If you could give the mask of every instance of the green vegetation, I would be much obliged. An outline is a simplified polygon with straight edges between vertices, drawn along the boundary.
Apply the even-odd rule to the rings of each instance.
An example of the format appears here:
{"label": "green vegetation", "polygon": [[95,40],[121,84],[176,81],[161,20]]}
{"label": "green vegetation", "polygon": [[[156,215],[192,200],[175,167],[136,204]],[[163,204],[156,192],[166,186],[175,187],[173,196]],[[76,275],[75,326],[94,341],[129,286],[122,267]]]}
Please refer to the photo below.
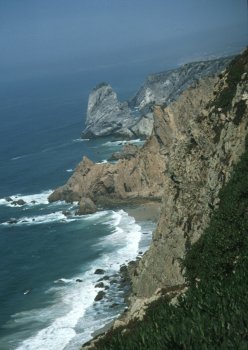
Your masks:
{"label": "green vegetation", "polygon": [[169,304],[165,297],[151,305],[143,322],[137,321],[130,323],[127,329],[121,328],[111,332],[97,345],[96,349],[107,350],[124,350],[197,349],[219,349],[248,349],[248,295],[247,291],[248,271],[248,143],[245,152],[237,165],[229,182],[220,194],[220,208],[214,212],[209,226],[201,238],[192,246],[183,263],[186,268],[186,278],[189,284],[189,288],[186,294],[179,299],[178,305],[174,306]]}
{"label": "green vegetation", "polygon": [[237,85],[240,81],[243,73],[247,72],[248,68],[247,66],[248,58],[248,49],[246,49],[246,50],[243,54],[236,57],[230,64],[228,68],[228,73],[226,81],[226,87],[222,90],[220,94],[217,94],[215,99],[212,104],[214,105],[216,110],[221,107],[224,113],[228,111],[231,106],[232,100],[234,96],[236,91]]}

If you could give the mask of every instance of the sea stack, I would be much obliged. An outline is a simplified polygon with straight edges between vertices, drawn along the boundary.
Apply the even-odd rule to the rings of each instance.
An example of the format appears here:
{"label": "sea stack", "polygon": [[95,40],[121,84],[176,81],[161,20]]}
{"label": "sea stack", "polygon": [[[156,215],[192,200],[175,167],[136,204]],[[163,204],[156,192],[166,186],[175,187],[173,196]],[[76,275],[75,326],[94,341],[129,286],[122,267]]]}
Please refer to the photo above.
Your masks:
{"label": "sea stack", "polygon": [[87,112],[86,124],[86,128],[83,132],[83,137],[90,137],[88,138],[118,134],[132,137],[133,135],[129,128],[131,121],[130,109],[127,102],[120,102],[117,97],[117,95],[110,85],[104,82],[95,87],[92,91],[89,96]]}

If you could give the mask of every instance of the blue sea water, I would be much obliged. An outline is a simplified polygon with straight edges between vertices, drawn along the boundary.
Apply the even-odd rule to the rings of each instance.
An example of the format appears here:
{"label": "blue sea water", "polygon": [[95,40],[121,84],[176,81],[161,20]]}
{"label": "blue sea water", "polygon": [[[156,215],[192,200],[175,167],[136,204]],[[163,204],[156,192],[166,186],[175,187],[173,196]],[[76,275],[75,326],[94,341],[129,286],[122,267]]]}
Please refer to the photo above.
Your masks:
{"label": "blue sea water", "polygon": [[[0,135],[0,310],[0,350],[47,350],[78,349],[81,344],[91,338],[92,332],[101,327],[119,314],[125,306],[123,295],[118,283],[105,282],[109,289],[104,300],[94,304],[94,299],[99,289],[94,287],[101,276],[94,274],[96,268],[103,268],[108,276],[119,279],[118,273],[120,265],[136,258],[139,251],[145,251],[149,246],[154,223],[150,222],[137,222],[123,210],[106,210],[87,216],[75,216],[76,205],[62,202],[49,204],[47,198],[52,190],[66,181],[79,161],[86,155],[95,162],[105,161],[116,149],[120,148],[120,143],[109,139],[81,140],[80,138],[89,90],[96,81],[64,77],[35,81],[19,82],[0,89],[0,118],[1,122]],[[14,206],[5,199],[9,196],[16,201],[21,198],[27,203],[22,206]],[[122,92],[123,99],[132,95],[134,87],[127,86]],[[69,212],[69,217],[64,214],[65,210]],[[14,219],[16,223],[8,223]]]}

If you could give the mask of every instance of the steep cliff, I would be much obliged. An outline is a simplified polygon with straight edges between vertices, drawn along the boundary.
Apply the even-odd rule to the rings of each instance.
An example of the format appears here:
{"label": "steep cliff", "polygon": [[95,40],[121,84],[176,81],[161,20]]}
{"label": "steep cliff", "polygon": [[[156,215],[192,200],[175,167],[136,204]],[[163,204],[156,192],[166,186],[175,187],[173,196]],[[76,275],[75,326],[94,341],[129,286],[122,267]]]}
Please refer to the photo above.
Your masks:
{"label": "steep cliff", "polygon": [[245,141],[248,131],[248,48],[244,53],[234,59],[225,71],[217,77],[206,77],[183,92],[178,99],[166,107],[154,106],[154,125],[152,135],[141,149],[128,159],[121,159],[115,164],[95,164],[86,158],[81,162],[67,184],[56,190],[50,197],[50,201],[62,199],[69,201],[77,200],[81,201],[90,198],[97,204],[106,205],[118,203],[129,203],[133,201],[162,200],[162,208],[159,221],[151,246],[136,266],[130,270],[133,296],[128,314],[128,319],[134,315],[138,315],[147,298],[151,297],[158,289],[184,285],[184,275],[180,263],[193,243],[197,241],[207,227],[214,209],[219,206],[219,191],[228,181],[234,166],[238,161],[245,148]]}
{"label": "steep cliff", "polygon": [[232,58],[230,57],[211,60],[188,63],[178,68],[155,74],[152,74],[148,76],[144,84],[140,89],[134,98],[130,101],[130,105],[134,106],[140,110],[142,114],[146,114],[151,111],[152,106],[155,104],[161,105],[165,104],[167,105],[178,98],[178,97],[185,89],[194,84],[201,78],[213,75],[223,70],[230,62]]}
{"label": "steep cliff", "polygon": [[176,98],[189,86],[197,82],[201,77],[213,75],[223,70],[232,58],[222,58],[214,60],[189,63],[182,66],[177,69],[172,70],[148,76],[145,83],[131,101],[127,102],[119,102],[117,95],[109,84],[105,83],[101,83],[93,89],[89,96],[86,121],[84,130],[82,136],[88,138],[111,135],[116,135],[130,138],[139,137],[144,137],[146,138],[150,136],[153,128],[153,108],[155,104],[163,105],[167,105]]}
{"label": "steep cliff", "polygon": [[[199,238],[209,222],[213,209],[218,206],[219,199],[218,195],[220,190],[230,177],[230,173],[244,150],[247,132],[248,118],[247,108],[248,102],[248,50],[242,55],[237,57],[220,77],[212,92],[212,96],[209,100],[204,102],[202,98],[206,91],[205,82],[201,82],[194,88],[190,88],[181,95],[178,100],[166,108],[157,110],[164,123],[167,134],[163,134],[160,138],[166,145],[167,154],[162,211],[158,225],[153,237],[153,242],[149,250],[139,264],[133,276],[133,292],[140,297],[151,296],[157,288],[181,284],[185,281],[180,266],[180,261],[192,244]],[[154,132],[163,132],[155,128]]]}
{"label": "steep cliff", "polygon": [[[165,163],[161,214],[151,247],[134,268],[130,269],[133,295],[129,309],[107,334],[92,342],[86,349],[134,349],[213,348],[245,348],[247,344],[247,299],[244,295],[246,290],[247,270],[247,175],[242,173],[248,169],[248,145],[247,141],[248,127],[248,48],[243,54],[234,59],[225,72],[215,79],[203,79],[196,86],[185,91],[177,100],[165,108],[156,107],[154,113],[155,124],[152,137],[159,143],[161,158]],[[246,148],[246,152],[230,183],[231,173]],[[187,276],[191,276],[186,286],[182,266],[187,266]],[[221,204],[218,211],[220,189],[228,183],[221,195]],[[211,229],[202,234],[213,217]],[[179,301],[177,297],[185,292],[186,296]],[[180,264],[186,256],[187,265]],[[234,202],[229,204],[223,203],[223,199]]]}

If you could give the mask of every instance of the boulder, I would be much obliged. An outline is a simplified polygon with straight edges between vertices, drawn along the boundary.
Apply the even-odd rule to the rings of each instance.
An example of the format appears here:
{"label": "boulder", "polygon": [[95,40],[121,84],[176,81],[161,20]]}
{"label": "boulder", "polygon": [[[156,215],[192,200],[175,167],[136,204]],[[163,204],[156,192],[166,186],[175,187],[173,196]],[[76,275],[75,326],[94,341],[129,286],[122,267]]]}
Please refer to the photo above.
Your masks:
{"label": "boulder", "polygon": [[103,269],[99,268],[95,270],[94,274],[99,274],[97,275],[101,274],[104,274],[105,272]]}
{"label": "boulder", "polygon": [[95,213],[97,210],[97,208],[95,204],[91,199],[87,197],[83,197],[80,201],[79,204],[79,208],[77,212],[76,211],[76,215],[85,215]]}
{"label": "boulder", "polygon": [[105,286],[103,282],[100,282],[96,284],[95,287],[96,288],[104,288]]}
{"label": "boulder", "polygon": [[22,199],[18,199],[20,200],[12,201],[12,204],[16,206],[17,205],[22,206],[26,204],[26,202]]}
{"label": "boulder", "polygon": [[15,218],[9,218],[11,219],[7,222],[10,224],[17,224],[18,222],[19,221]]}
{"label": "boulder", "polygon": [[104,291],[99,291],[95,298],[94,297],[94,301],[99,301],[103,299],[106,294]]}

